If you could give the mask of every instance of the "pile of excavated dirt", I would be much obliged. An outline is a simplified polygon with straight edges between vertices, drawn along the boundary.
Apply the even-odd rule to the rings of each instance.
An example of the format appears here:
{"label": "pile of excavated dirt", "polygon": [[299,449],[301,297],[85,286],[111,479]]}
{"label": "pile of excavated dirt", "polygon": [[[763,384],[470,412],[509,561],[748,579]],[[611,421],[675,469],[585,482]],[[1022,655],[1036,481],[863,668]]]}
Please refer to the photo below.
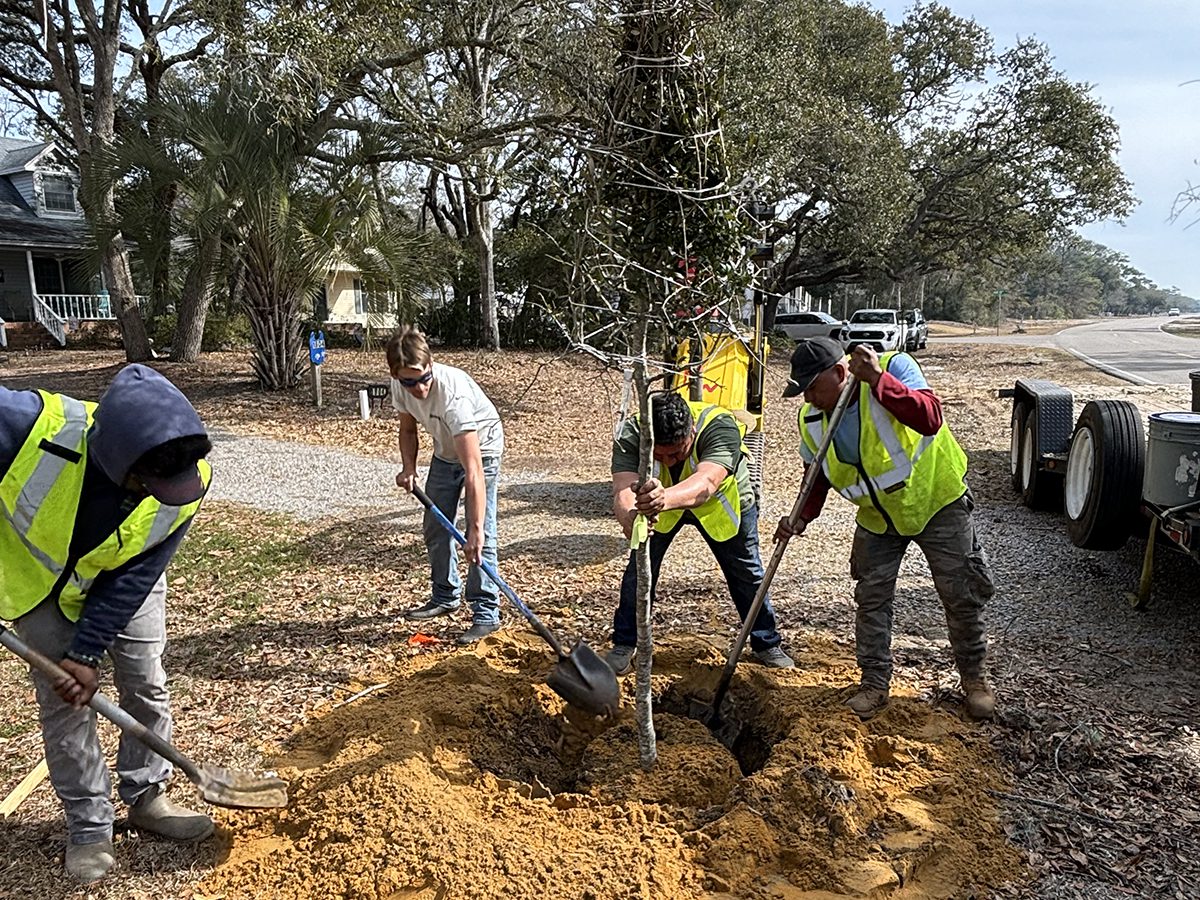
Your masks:
{"label": "pile of excavated dirt", "polygon": [[613,721],[582,720],[542,683],[553,659],[532,636],[501,632],[469,651],[417,657],[393,676],[388,687],[326,713],[295,735],[274,765],[292,782],[289,809],[267,813],[223,812],[223,861],[200,888],[211,896],[276,898],[338,897],[401,900],[483,898],[770,898],[820,900],[848,897],[941,898],[983,897],[991,887],[1021,878],[1021,859],[1004,837],[988,788],[1005,788],[986,742],[955,717],[899,690],[886,712],[863,724],[843,705],[856,672],[845,651],[828,642],[795,643],[797,669],[781,672],[745,662],[734,679],[723,734],[731,750],[694,718],[696,698],[711,697],[723,660],[717,649],[695,637],[672,638],[657,645],[654,681],[659,762],[651,772],[641,771],[632,712],[633,676],[624,679],[626,710]]}

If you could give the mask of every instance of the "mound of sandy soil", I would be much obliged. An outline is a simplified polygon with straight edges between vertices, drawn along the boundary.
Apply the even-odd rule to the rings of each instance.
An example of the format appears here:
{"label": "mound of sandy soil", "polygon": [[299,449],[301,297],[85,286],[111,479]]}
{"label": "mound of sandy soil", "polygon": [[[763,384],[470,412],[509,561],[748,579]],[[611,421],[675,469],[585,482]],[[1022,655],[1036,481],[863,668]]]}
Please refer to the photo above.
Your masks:
{"label": "mound of sandy soil", "polygon": [[813,900],[853,897],[954,898],[986,896],[986,888],[1021,878],[1019,857],[1003,836],[988,789],[1003,787],[987,744],[950,713],[898,692],[884,714],[862,724],[843,706],[855,672],[845,650],[825,642],[796,643],[797,670],[779,673],[745,661],[732,684],[723,743],[692,717],[719,677],[722,657],[713,646],[687,635],[658,644],[655,661],[657,766],[642,772],[631,714],[633,677],[625,678],[626,710],[613,721],[580,718],[541,682],[553,659],[532,636],[502,631],[467,653],[422,655],[394,673],[387,688],[329,712],[296,734],[275,764],[291,782],[292,805],[277,813],[223,813],[224,860],[200,888],[208,896],[276,898],[368,898],[372,900],[491,900],[495,898],[769,898]]}

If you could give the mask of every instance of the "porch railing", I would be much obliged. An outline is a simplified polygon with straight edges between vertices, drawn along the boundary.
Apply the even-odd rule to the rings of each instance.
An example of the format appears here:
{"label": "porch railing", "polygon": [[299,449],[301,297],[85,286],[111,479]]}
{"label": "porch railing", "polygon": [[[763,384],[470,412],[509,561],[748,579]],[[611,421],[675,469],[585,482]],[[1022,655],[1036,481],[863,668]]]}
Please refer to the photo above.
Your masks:
{"label": "porch railing", "polygon": [[[59,317],[65,320],[109,320],[116,319],[110,296],[106,294],[38,294]],[[145,305],[146,297],[140,295],[135,298],[139,305]]]}
{"label": "porch railing", "polygon": [[57,314],[54,309],[43,300],[41,296],[33,294],[33,309],[35,318],[58,342],[61,347],[66,345],[66,320]]}

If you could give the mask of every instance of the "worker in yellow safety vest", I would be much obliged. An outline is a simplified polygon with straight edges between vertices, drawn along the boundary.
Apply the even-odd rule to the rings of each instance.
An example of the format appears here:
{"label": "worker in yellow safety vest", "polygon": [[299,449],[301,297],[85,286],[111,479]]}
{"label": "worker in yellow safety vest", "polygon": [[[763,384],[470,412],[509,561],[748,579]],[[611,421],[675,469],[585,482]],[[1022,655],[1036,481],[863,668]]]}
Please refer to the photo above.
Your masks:
{"label": "worker in yellow safety vest", "polygon": [[[690,403],[676,392],[658,392],[649,397],[654,440],[653,457],[659,473],[639,486],[640,421],[635,415],[625,422],[612,448],[613,511],[627,538],[633,535],[639,514],[654,523],[649,535],[653,593],[656,588],[663,558],[674,538],[686,525],[697,528],[718,562],[739,615],[745,618],[763,578],[757,529],[758,508],[749,473],[749,454],[743,443],[744,428],[728,409],[706,403]],[[637,573],[635,555],[632,551],[621,585],[619,605],[614,615],[613,646],[605,657],[618,676],[631,671],[637,647],[636,606]],[[767,596],[749,637],[755,658],[768,667],[791,668],[795,664],[783,650],[772,606]]]}
{"label": "worker in yellow safety vest", "polygon": [[992,718],[996,699],[984,671],[987,648],[982,609],[994,591],[987,557],[979,542],[971,514],[975,503],[965,483],[967,458],[943,420],[940,400],[929,387],[917,362],[906,353],[877,354],[869,345],[857,345],[848,360],[839,343],[826,337],[801,341],[794,350],[785,397],[805,396],[797,418],[802,457],[811,465],[847,378],[856,377],[859,383],[825,457],[812,494],[795,527],[784,517],[775,537],[800,535],[820,512],[830,486],[859,508],[850,564],[856,599],[856,647],[862,682],[847,704],[865,721],[887,705],[892,671],[891,639],[895,590],[900,563],[910,542],[916,542],[925,555],[945,611],[950,641],[962,682],[967,714],[974,718]]}
{"label": "worker in yellow safety vest", "polygon": [[[162,654],[165,644],[165,569],[183,539],[212,477],[205,457],[213,448],[198,414],[183,394],[155,370],[136,364],[121,369],[97,404],[42,390],[15,391],[0,387],[0,620],[11,621],[24,642],[59,663],[69,676],[57,682],[33,672],[50,780],[63,805],[67,823],[66,869],[84,883],[101,879],[113,865],[111,784],[107,765],[97,737],[95,715],[86,705],[97,690],[103,656],[111,657],[120,705],[162,739],[170,740],[172,725]],[[122,736],[117,759],[120,792],[132,827],[182,841],[200,841],[214,831],[210,817],[174,804],[164,794],[172,766],[135,738]]]}

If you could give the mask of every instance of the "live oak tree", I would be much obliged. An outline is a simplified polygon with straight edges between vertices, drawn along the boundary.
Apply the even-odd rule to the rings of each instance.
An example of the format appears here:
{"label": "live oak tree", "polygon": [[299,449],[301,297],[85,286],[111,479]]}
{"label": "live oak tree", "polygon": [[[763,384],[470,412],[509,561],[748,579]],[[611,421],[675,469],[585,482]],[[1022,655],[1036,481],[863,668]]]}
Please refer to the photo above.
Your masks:
{"label": "live oak tree", "polygon": [[735,3],[713,38],[726,68],[733,173],[771,186],[781,214],[772,234],[782,251],[772,276],[774,291],[882,276],[895,280],[989,262],[1036,247],[1072,226],[1128,212],[1133,198],[1117,163],[1118,128],[1088,85],[1073,82],[1054,69],[1046,47],[1029,40],[997,53],[986,30],[934,3],[916,6],[901,25],[891,29],[877,12],[834,0]]}
{"label": "live oak tree", "polygon": [[[91,223],[116,221],[114,189],[98,180],[93,162],[114,143],[116,114],[129,85],[120,72],[124,0],[105,0],[101,2],[61,0],[3,0],[0,4],[0,87],[32,113],[41,127],[50,131],[73,155],[80,174],[79,199]],[[127,359],[138,362],[151,356],[147,333],[136,302],[127,246],[120,230],[110,228],[99,249],[101,267],[121,333]]]}
{"label": "live oak tree", "polygon": [[571,104],[559,87],[581,73],[570,64],[581,32],[589,23],[579,4],[552,0],[449,0],[432,4],[410,4],[384,10],[381,28],[391,33],[423,33],[433,49],[408,69],[373,73],[365,81],[364,98],[373,114],[343,119],[341,126],[360,135],[359,158],[365,162],[408,162],[425,168],[422,217],[432,226],[461,242],[475,264],[473,273],[460,272],[454,281],[455,302],[464,307],[473,299],[478,311],[478,334],[484,346],[500,348],[499,308],[495,280],[495,230],[506,201],[523,190],[516,182],[532,161],[557,156],[561,142],[557,130],[573,119]]}

